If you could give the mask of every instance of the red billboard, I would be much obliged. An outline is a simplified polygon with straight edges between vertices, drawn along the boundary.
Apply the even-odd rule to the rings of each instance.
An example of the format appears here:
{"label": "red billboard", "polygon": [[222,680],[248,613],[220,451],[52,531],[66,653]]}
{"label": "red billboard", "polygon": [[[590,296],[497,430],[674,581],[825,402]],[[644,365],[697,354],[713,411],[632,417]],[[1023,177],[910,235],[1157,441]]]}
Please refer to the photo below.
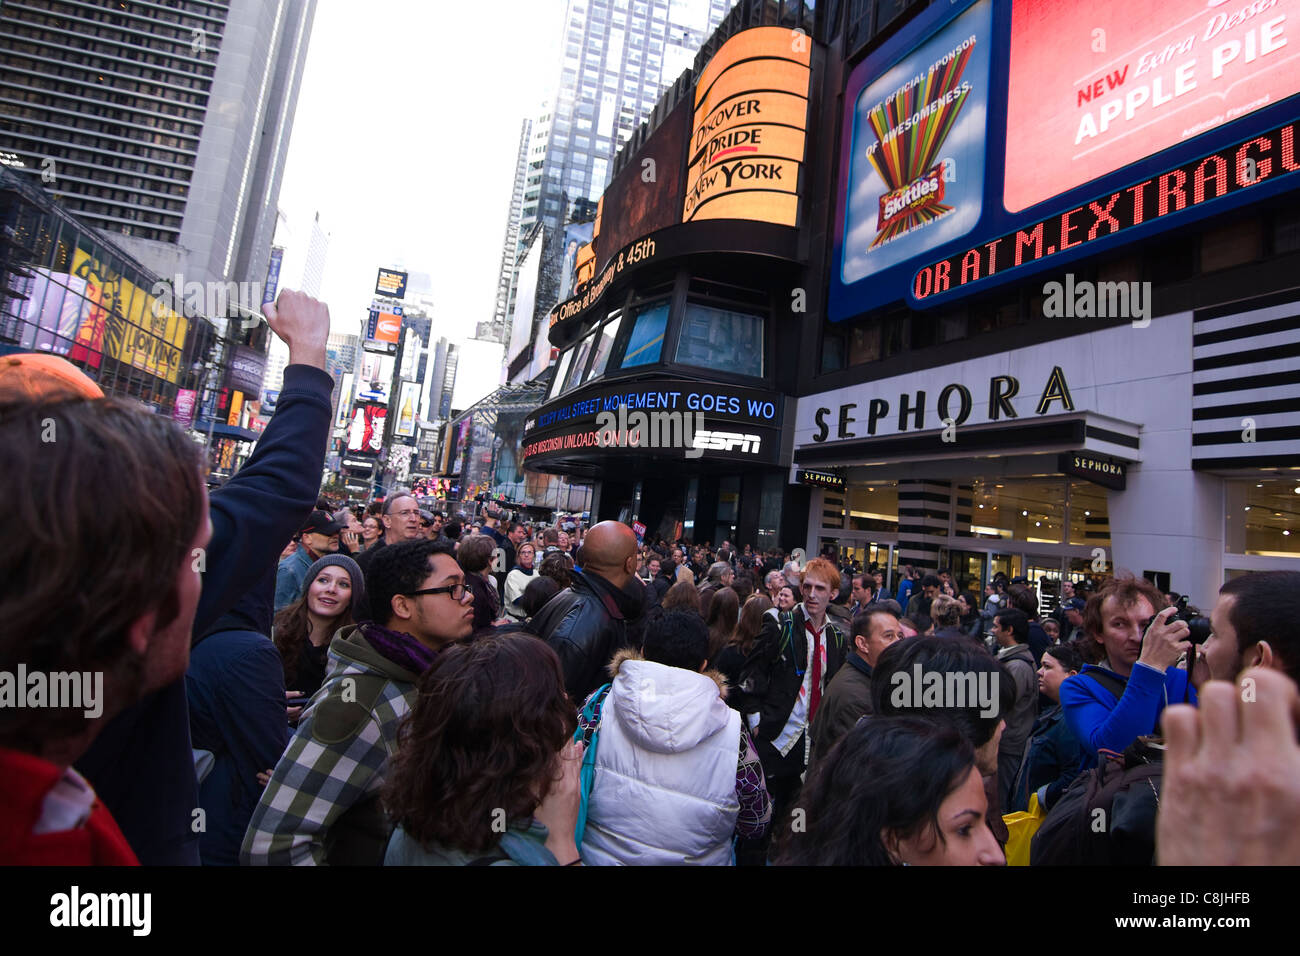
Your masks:
{"label": "red billboard", "polygon": [[1017,212],[1300,92],[1300,0],[1096,0],[1087,4],[1071,0],[1014,0],[1012,8],[1004,202],[1007,211]]}
{"label": "red billboard", "polygon": [[354,407],[348,429],[346,450],[350,453],[365,454],[376,454],[381,450],[387,409],[384,405],[358,403]]}

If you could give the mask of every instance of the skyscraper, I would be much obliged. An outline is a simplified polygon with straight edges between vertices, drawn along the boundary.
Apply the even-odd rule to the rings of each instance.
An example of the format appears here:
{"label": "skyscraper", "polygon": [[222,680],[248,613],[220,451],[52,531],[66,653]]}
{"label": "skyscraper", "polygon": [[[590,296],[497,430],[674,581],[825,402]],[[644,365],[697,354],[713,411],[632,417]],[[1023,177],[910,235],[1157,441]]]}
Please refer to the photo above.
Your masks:
{"label": "skyscraper", "polygon": [[514,275],[520,240],[519,232],[525,188],[528,171],[529,153],[533,124],[531,119],[524,119],[521,124],[521,130],[514,182],[511,196],[496,299],[493,317],[489,323],[480,323],[476,337],[504,343],[509,316],[513,313],[514,291]]}
{"label": "skyscraper", "polygon": [[[563,52],[555,95],[543,105],[532,124],[523,197],[517,229],[513,201],[507,234],[516,235],[514,250],[507,248],[502,261],[518,256],[518,246],[539,222],[544,227],[544,244],[534,314],[544,314],[557,302],[564,249],[563,225],[592,219],[616,152],[651,112],[661,93],[692,65],[696,52],[727,14],[733,0],[601,0],[568,0],[562,39]],[[513,295],[513,289],[494,317],[504,341]]]}
{"label": "skyscraper", "polygon": [[264,281],[281,179],[316,0],[275,0],[263,3],[219,0],[173,0],[166,6],[135,0],[27,0],[0,5],[0,151],[12,153],[81,220],[124,237],[123,245],[149,269],[168,278],[180,271],[188,281]]}
{"label": "skyscraper", "polygon": [[[340,393],[343,375],[356,372],[356,358],[360,348],[360,337],[354,334],[331,332],[327,340],[327,370],[335,380],[331,395],[332,421],[337,421],[340,402],[350,401],[352,395],[344,396]],[[284,372],[281,367],[281,379]]]}
{"label": "skyscraper", "polygon": [[321,227],[319,211],[317,212],[312,225],[306,253],[306,259],[303,272],[302,291],[314,298],[319,298],[321,285],[324,275],[330,239],[330,235]]}
{"label": "skyscraper", "polygon": [[548,135],[541,152],[530,161],[528,184],[521,216],[520,235],[526,235],[533,222],[540,221],[551,232],[568,221],[575,205],[593,210],[606,184],[609,167],[618,148],[650,113],[661,93],[691,66],[696,52],[729,11],[731,0],[646,0],[629,4],[624,0],[568,0],[563,38],[563,55],[553,108],[547,114]]}

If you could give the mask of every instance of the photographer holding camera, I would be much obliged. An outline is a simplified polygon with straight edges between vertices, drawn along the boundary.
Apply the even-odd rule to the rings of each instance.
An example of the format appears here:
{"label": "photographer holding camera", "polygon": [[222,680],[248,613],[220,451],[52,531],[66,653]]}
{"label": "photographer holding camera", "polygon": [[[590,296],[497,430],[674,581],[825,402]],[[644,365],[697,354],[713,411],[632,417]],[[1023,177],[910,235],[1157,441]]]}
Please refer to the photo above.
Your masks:
{"label": "photographer holding camera", "polygon": [[1090,597],[1084,610],[1084,645],[1095,643],[1105,653],[1100,664],[1085,666],[1081,672],[1060,684],[1060,699],[1066,720],[1085,752],[1084,770],[1097,764],[1099,751],[1122,753],[1140,737],[1156,733],[1165,705],[1197,702],[1186,671],[1177,666],[1181,657],[1193,647],[1189,622],[1179,617],[1179,608],[1162,608],[1166,599],[1148,581],[1117,575]]}

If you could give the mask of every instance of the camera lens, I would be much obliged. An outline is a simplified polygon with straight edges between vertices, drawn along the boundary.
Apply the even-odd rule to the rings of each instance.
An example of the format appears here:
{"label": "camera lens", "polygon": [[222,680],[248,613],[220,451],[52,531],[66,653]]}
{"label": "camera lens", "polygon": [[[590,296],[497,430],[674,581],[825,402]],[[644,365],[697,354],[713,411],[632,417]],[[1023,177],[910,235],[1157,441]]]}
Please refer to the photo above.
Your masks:
{"label": "camera lens", "polygon": [[1209,619],[1202,617],[1191,617],[1186,619],[1190,630],[1189,640],[1194,645],[1201,645],[1208,639],[1211,633],[1211,625]]}

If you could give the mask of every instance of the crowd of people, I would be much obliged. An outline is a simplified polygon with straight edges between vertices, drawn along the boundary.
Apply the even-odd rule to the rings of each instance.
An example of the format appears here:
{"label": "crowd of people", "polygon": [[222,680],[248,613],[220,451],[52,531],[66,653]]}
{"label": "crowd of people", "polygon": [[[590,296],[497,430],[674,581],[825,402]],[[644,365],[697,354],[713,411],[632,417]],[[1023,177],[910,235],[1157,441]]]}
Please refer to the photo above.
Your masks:
{"label": "crowd of people", "polygon": [[1045,815],[1034,847],[1042,862],[1092,862],[1098,851],[1061,838],[1096,793],[1079,778],[1142,772],[1159,808],[1133,824],[1125,850],[1142,863],[1300,863],[1300,752],[1295,735],[1300,673],[1300,572],[1261,572],[1234,577],[1218,592],[1204,643],[1194,643],[1187,603],[1127,574],[1061,584],[1049,603],[1028,580],[997,575],[979,595],[940,570],[882,568],[781,550],[643,539],[619,521],[519,522],[491,502],[474,514],[444,513],[403,490],[351,507],[319,497],[317,483],[332,415],[324,352],[329,315],[321,303],[287,291],[266,315],[291,352],[277,411],[245,467],[209,498],[195,444],[170,421],[110,398],[73,367],[49,356],[8,356],[0,367],[0,436],[8,452],[0,492],[16,516],[15,546],[0,552],[5,629],[0,671],[101,676],[104,690],[97,713],[70,699],[0,710],[0,864],[730,865],[1003,865],[1015,814]]}

